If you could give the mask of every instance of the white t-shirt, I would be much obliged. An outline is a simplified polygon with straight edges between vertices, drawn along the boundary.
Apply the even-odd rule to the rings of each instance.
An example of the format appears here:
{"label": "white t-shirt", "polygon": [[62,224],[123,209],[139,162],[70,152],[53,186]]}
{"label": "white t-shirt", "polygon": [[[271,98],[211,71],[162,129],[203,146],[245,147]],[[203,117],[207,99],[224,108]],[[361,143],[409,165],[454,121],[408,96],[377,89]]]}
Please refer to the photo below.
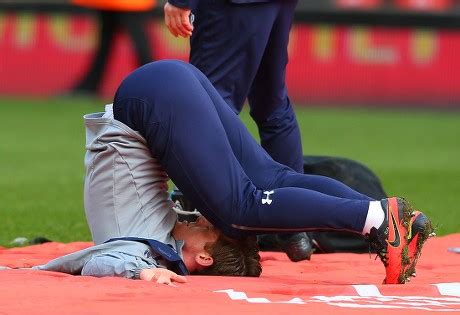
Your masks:
{"label": "white t-shirt", "polygon": [[113,104],[109,104],[105,105],[105,112],[103,116],[101,117],[105,118],[112,119],[114,118],[113,111]]}

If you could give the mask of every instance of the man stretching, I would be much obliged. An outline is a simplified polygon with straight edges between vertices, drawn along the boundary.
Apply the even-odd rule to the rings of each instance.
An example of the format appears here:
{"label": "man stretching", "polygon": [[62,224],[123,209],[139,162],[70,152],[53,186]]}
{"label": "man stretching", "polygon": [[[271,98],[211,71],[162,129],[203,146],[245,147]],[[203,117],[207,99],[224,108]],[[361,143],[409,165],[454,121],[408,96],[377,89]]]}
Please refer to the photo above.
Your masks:
{"label": "man stretching", "polygon": [[[255,141],[233,111],[226,104],[204,75],[192,65],[178,61],[159,61],[142,66],[128,76],[120,85],[113,102],[113,119],[110,108],[104,113],[86,115],[87,143],[85,194],[85,207],[88,221],[95,243],[100,244],[117,237],[117,242],[130,242],[144,244],[152,239],[178,248],[177,240],[182,238],[173,232],[177,223],[167,196],[167,174],[209,222],[206,226],[233,246],[245,244],[251,236],[259,234],[316,230],[338,230],[361,234],[366,237],[385,265],[386,272],[385,283],[403,283],[412,275],[423,244],[432,231],[430,221],[421,213],[413,210],[404,199],[395,197],[378,201],[355,191],[336,180],[321,176],[299,174],[291,169],[274,161]],[[420,223],[416,234],[410,228],[416,221]],[[239,275],[257,275],[246,270]],[[185,245],[193,246],[193,242],[185,240]],[[186,267],[188,257],[183,256]],[[169,229],[158,228],[165,224]],[[207,251],[214,257],[215,252]],[[240,260],[234,264],[244,263]]]}

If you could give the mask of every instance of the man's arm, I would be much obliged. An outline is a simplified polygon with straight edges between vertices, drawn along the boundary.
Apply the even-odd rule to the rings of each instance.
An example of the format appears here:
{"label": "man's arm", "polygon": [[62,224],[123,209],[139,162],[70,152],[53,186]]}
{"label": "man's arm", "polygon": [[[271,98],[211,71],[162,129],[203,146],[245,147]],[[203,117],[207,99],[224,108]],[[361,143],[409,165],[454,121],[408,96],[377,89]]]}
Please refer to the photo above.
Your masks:
{"label": "man's arm", "polygon": [[81,271],[81,275],[86,276],[104,277],[108,276],[117,277],[123,277],[131,279],[138,279],[150,281],[155,281],[158,283],[171,285],[173,281],[182,283],[186,282],[186,278],[164,268],[161,268],[157,265],[153,263],[149,263],[144,260],[134,256],[118,252],[95,255],[90,260],[86,262]]}
{"label": "man's arm", "polygon": [[165,23],[169,30],[175,37],[180,36],[184,37],[188,37],[192,35],[193,26],[190,20],[190,16],[191,12],[188,0],[168,0],[164,7]]}

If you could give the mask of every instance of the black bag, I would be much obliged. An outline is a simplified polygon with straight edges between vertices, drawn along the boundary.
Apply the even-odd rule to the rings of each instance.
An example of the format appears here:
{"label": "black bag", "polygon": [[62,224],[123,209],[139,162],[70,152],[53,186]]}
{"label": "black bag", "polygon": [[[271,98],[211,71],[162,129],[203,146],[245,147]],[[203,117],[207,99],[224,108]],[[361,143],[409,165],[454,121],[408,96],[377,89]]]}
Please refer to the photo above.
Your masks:
{"label": "black bag", "polygon": [[[313,174],[327,176],[340,181],[355,190],[377,200],[383,199],[387,197],[380,180],[373,171],[363,164],[353,160],[339,157],[315,156],[304,156],[304,172],[308,174]],[[369,251],[369,246],[362,236],[341,232],[313,232],[308,234],[312,239],[316,248],[316,252],[322,252],[326,253],[335,252],[351,252],[360,253]]]}

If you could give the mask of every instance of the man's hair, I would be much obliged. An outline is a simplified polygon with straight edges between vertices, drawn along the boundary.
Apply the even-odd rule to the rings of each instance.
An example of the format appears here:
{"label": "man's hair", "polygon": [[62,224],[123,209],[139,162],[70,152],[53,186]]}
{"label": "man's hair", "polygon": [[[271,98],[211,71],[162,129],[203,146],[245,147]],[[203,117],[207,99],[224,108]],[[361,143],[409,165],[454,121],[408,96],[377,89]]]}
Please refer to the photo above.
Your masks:
{"label": "man's hair", "polygon": [[262,269],[260,262],[260,256],[256,237],[251,236],[243,240],[237,240],[229,238],[221,234],[215,243],[206,243],[205,250],[213,257],[213,265],[196,272],[196,274],[205,275],[235,276],[257,277],[261,275]]}

